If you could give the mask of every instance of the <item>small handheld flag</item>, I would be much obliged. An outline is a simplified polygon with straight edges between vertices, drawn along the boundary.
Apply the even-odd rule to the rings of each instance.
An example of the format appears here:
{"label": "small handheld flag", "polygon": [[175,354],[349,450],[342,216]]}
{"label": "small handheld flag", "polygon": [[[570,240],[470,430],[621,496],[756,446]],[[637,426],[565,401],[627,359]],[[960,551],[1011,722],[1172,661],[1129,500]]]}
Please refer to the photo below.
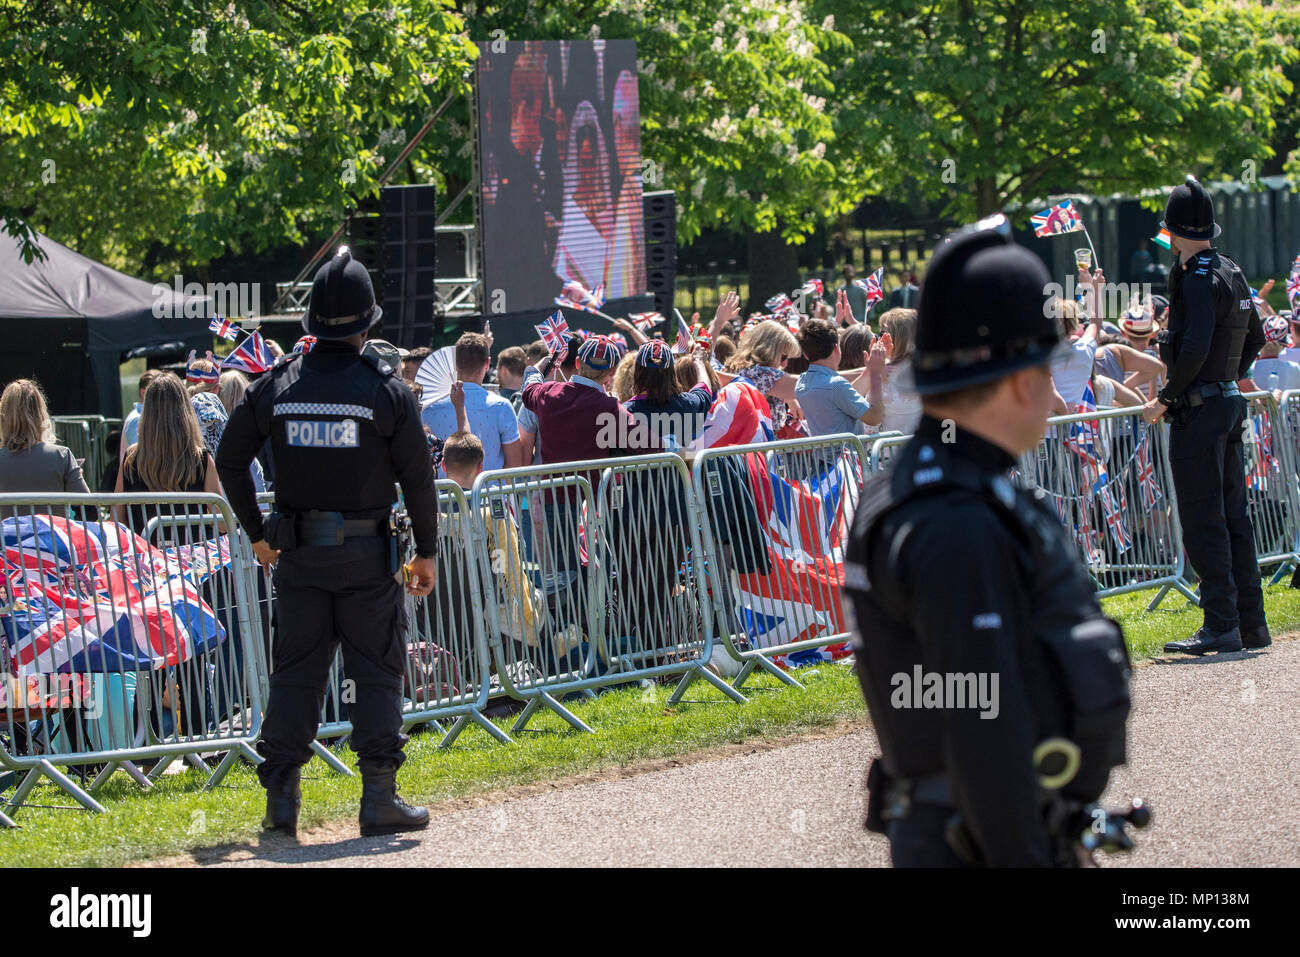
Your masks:
{"label": "small handheld flag", "polygon": [[310,335],[305,335],[298,340],[293,347],[292,353],[300,353],[304,354],[309,353],[313,349],[317,342],[317,337]]}
{"label": "small handheld flag", "polygon": [[770,312],[776,314],[794,306],[794,302],[782,292],[766,301],[764,305]]}
{"label": "small handheld flag", "polygon": [[566,320],[562,312],[558,311],[534,328],[552,353],[559,351],[558,361],[562,362],[567,354],[568,337],[569,329]]}
{"label": "small handheld flag", "polygon": [[1075,231],[1083,229],[1082,219],[1070,200],[1065,200],[1056,205],[1031,216],[1031,220],[1036,236],[1041,237]]}
{"label": "small handheld flag", "polygon": [[880,267],[864,279],[855,279],[854,283],[865,292],[868,306],[883,298],[883,290],[882,283],[884,267]]}
{"label": "small handheld flag", "polygon": [[260,374],[272,368],[276,359],[267,346],[260,332],[255,331],[246,338],[242,344],[229,354],[221,364],[221,368],[231,368],[251,374]]}
{"label": "small handheld flag", "polygon": [[239,331],[238,327],[229,320],[220,316],[216,316],[211,321],[209,325],[209,331],[215,335],[229,341],[233,341],[238,338]]}
{"label": "small handheld flag", "polygon": [[605,303],[604,288],[603,284],[596,286],[595,290],[589,291],[580,282],[569,280],[565,282],[560,296],[555,298],[554,302],[559,306],[583,310],[601,316],[600,309]]}
{"label": "small handheld flag", "polygon": [[1171,239],[1169,231],[1163,227],[1156,236],[1152,237],[1152,241],[1161,247],[1166,250],[1171,250]]}
{"label": "small handheld flag", "polygon": [[811,278],[805,282],[795,294],[803,296],[809,296],[819,298],[823,298],[824,287],[821,279]]}
{"label": "small handheld flag", "polygon": [[628,318],[639,331],[646,332],[655,324],[664,321],[664,316],[658,312],[631,313]]}

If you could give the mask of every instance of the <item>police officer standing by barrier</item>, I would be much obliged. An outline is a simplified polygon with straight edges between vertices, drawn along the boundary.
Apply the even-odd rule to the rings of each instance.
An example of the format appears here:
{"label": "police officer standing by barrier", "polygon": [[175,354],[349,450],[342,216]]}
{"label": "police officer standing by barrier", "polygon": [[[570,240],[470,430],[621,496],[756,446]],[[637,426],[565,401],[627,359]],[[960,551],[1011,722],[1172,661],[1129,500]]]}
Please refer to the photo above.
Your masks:
{"label": "police officer standing by barrier", "polygon": [[1236,264],[1210,246],[1210,240],[1220,234],[1210,195],[1192,176],[1170,194],[1163,224],[1178,259],[1170,273],[1168,323],[1156,340],[1168,370],[1166,386],[1144,407],[1143,418],[1151,424],[1163,417],[1171,419],[1169,450],[1172,477],[1186,553],[1201,582],[1202,627],[1190,638],[1165,644],[1165,650],[1197,655],[1268,646],[1272,642],[1265,617],[1261,581],[1247,508],[1242,435],[1248,404],[1238,391],[1237,380],[1244,378],[1266,340],[1247,281]]}
{"label": "police officer standing by barrier", "polygon": [[[401,582],[406,574],[408,592],[423,597],[432,591],[436,573],[437,500],[427,442],[412,393],[388,364],[359,352],[369,329],[381,316],[366,269],[343,248],[316,273],[304,327],[319,340],[310,353],[290,355],[251,387],[231,417],[218,450],[217,465],[224,489],[260,563],[276,564],[276,627],[270,695],[258,749],[265,760],[257,770],[268,797],[264,828],[296,835],[301,766],[309,760],[336,646],[342,641],[345,679],[356,688],[351,739],[363,780],[360,821],[363,836],[427,827],[428,811],[407,805],[396,793],[396,772],[404,760],[401,693],[406,657],[406,620]],[[274,511],[264,524],[247,467],[269,436],[277,466]],[[404,567],[390,516],[395,482],[400,482],[418,556]]]}
{"label": "police officer standing by barrier", "polygon": [[[1038,445],[1055,398],[1049,363],[1060,345],[1060,327],[1047,306],[1048,273],[1036,256],[1012,244],[1004,217],[998,216],[952,238],[931,260],[920,295],[914,372],[924,414],[915,437],[899,452],[889,471],[868,481],[854,521],[846,556],[844,589],[853,613],[853,636],[859,679],[883,752],[870,770],[867,829],[888,834],[895,866],[1073,866],[1111,769],[1124,762],[1130,664],[1119,626],[1105,617],[1059,518],[1042,490],[1017,491],[1007,475],[1020,455]],[[1124,846],[1124,821],[1104,814],[1104,846]]]}

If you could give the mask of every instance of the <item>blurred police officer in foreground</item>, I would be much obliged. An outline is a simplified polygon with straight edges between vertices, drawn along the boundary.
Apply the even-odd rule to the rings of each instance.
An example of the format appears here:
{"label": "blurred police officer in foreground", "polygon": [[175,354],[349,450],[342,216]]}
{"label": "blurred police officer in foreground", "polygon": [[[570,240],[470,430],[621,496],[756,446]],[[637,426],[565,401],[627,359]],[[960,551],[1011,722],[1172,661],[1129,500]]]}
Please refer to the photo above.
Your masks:
{"label": "blurred police officer in foreground", "polygon": [[1267,646],[1272,643],[1265,617],[1261,581],[1247,509],[1242,432],[1249,403],[1240,395],[1236,380],[1244,378],[1266,340],[1248,283],[1237,265],[1209,245],[1220,233],[1209,194],[1192,176],[1170,194],[1164,220],[1177,261],[1170,273],[1168,323],[1156,340],[1168,369],[1165,387],[1144,407],[1143,418],[1152,423],[1164,416],[1170,419],[1170,462],[1184,546],[1192,567],[1201,580],[1202,627],[1189,639],[1167,643],[1164,650],[1199,655]]}
{"label": "blurred police officer in foreground", "polygon": [[[401,697],[406,651],[400,551],[390,533],[390,513],[398,481],[411,519],[417,557],[407,566],[410,594],[428,595],[435,581],[437,502],[427,443],[413,395],[390,365],[360,353],[368,329],[381,318],[367,270],[343,248],[316,273],[304,327],[319,340],[310,353],[291,355],[249,389],[244,402],[234,410],[218,450],[217,465],[224,489],[260,563],[276,563],[276,622],[270,696],[258,750],[265,759],[257,773],[269,796],[264,828],[295,835],[300,802],[299,778],[319,723],[325,685],[338,643],[342,642],[345,678],[355,689],[351,739],[363,780],[360,822],[363,836],[427,827],[428,811],[407,805],[396,793],[396,772],[404,760]],[[269,435],[277,465],[274,511],[264,524],[256,504],[248,464]]]}
{"label": "blurred police officer in foreground", "polygon": [[869,481],[857,511],[846,557],[845,594],[851,603],[857,670],[883,753],[869,772],[868,828],[888,834],[895,866],[1071,866],[1076,863],[1077,808],[1101,796],[1111,768],[1124,762],[1129,666],[1121,631],[1103,612],[1057,514],[1042,492],[1017,491],[1007,476],[1019,456],[1039,443],[1055,398],[1049,362],[1059,344],[1059,324],[1046,307],[1049,276],[1038,258],[1011,243],[1001,216],[954,237],[936,251],[920,294],[914,373],[925,414],[915,436],[900,452],[888,472]]}

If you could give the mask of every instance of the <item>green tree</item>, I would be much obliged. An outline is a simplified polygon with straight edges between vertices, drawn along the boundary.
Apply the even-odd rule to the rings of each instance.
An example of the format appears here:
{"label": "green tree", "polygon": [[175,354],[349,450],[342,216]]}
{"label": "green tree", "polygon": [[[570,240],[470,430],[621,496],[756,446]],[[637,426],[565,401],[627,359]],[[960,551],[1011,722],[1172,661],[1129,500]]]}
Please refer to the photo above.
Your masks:
{"label": "green tree", "polygon": [[858,202],[872,169],[860,153],[833,154],[835,91],[829,79],[828,58],[843,58],[850,50],[847,40],[821,17],[812,18],[805,0],[590,0],[576,3],[528,4],[507,0],[465,8],[472,37],[484,41],[503,36],[508,39],[632,38],[638,43],[642,152],[658,182],[645,181],[645,189],[675,189],[678,199],[678,241],[688,242],[709,226],[744,232],[750,240],[751,303],[798,282],[793,244],[802,243],[821,219],[845,213]]}
{"label": "green tree", "polygon": [[445,94],[466,88],[475,51],[450,0],[296,0],[243,0],[219,5],[193,0],[67,2],[63,0],[0,0],[0,61],[7,65],[0,87],[0,218],[6,232],[29,240],[32,226],[73,241],[80,251],[135,271],[202,265],[224,252],[259,251],[278,244],[304,242],[336,226],[344,210],[375,190],[377,178]]}
{"label": "green tree", "polygon": [[843,98],[837,118],[837,150],[873,151],[882,159],[878,190],[884,194],[906,178],[917,178],[930,197],[949,199],[948,211],[968,219],[1049,194],[1081,190],[1093,193],[1134,192],[1180,180],[1188,170],[1236,177],[1260,169],[1270,155],[1275,113],[1292,87],[1282,68],[1295,60],[1295,8],[1211,0],[1193,5],[1166,0],[938,0],[924,5],[898,0],[861,4],[855,0],[817,0],[813,9],[835,17],[836,28],[853,39],[853,54],[833,68],[832,79]]}

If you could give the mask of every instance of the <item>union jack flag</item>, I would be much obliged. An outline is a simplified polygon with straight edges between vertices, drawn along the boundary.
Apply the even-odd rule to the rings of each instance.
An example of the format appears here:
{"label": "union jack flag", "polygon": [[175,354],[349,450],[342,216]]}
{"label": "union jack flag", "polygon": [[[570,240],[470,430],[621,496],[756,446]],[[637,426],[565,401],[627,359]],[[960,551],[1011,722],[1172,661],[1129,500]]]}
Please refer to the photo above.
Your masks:
{"label": "union jack flag", "polygon": [[880,267],[864,279],[855,279],[854,283],[865,292],[868,306],[883,298],[883,290],[882,283],[884,267]]}
{"label": "union jack flag", "polygon": [[[1085,494],[1090,496],[1101,489],[1108,480],[1106,470],[1099,453],[1100,440],[1099,423],[1095,420],[1081,420],[1070,424],[1065,444],[1080,457]],[[1082,398],[1075,408],[1075,413],[1095,412],[1096,408],[1093,390],[1089,381],[1085,386]]]}
{"label": "union jack flag", "polygon": [[558,311],[535,328],[549,350],[553,353],[560,349],[559,361],[562,361],[567,353],[568,335],[569,331],[567,321],[562,312]]}
{"label": "union jack flag", "polygon": [[1248,475],[1248,486],[1254,491],[1264,491],[1268,489],[1270,473],[1280,473],[1280,464],[1272,451],[1272,427],[1265,414],[1251,415],[1252,425],[1256,441],[1254,447],[1253,458]]}
{"label": "union jack flag", "polygon": [[785,310],[794,308],[794,303],[787,295],[781,293],[765,301],[765,307],[770,313],[779,314]]}
{"label": "union jack flag", "polygon": [[1149,449],[1150,431],[1148,430],[1138,445],[1136,452],[1137,476],[1142,495],[1144,509],[1147,513],[1156,505],[1162,494],[1155,477]]}
{"label": "union jack flag", "polygon": [[796,291],[795,295],[800,296],[808,296],[818,298],[822,298],[824,293],[824,286],[822,280],[815,278],[810,278]]}
{"label": "union jack flag", "polygon": [[1103,510],[1105,521],[1117,546],[1117,553],[1121,554],[1132,546],[1132,538],[1124,521],[1123,510],[1116,502],[1114,496],[1109,488],[1102,488],[1098,496]]}
{"label": "union jack flag", "polygon": [[631,313],[628,317],[636,329],[642,332],[647,332],[654,324],[664,321],[664,316],[658,312]]}
{"label": "union jack flag", "polygon": [[196,587],[229,557],[229,544],[213,543],[216,551],[199,545],[200,554],[192,562],[154,547],[122,525],[110,522],[77,522],[57,516],[36,515],[5,519],[2,526],[6,604],[0,620],[10,657],[6,671],[19,675],[146,670],[175,665],[218,646],[227,637],[223,627]]}
{"label": "union jack flag", "polygon": [[1084,223],[1070,200],[1066,200],[1056,205],[1031,216],[1031,222],[1036,236],[1040,237],[1081,230]]}
{"label": "union jack flag", "polygon": [[311,352],[317,343],[317,337],[310,335],[305,335],[298,340],[293,347],[292,353],[300,353],[305,354]]}
{"label": "union jack flag", "polygon": [[217,336],[229,341],[233,341],[238,338],[239,331],[238,327],[229,320],[220,316],[216,316],[211,321],[209,325],[210,332]]}
{"label": "union jack flag", "polygon": [[573,308],[596,314],[605,303],[604,284],[597,285],[594,290],[588,290],[580,283],[574,280],[569,280],[565,282],[560,296],[555,298],[554,303],[562,307]]}
{"label": "union jack flag", "polygon": [[1288,300],[1294,308],[1298,298],[1300,300],[1300,273],[1293,273],[1288,279],[1286,285],[1286,293]]}
{"label": "union jack flag", "polygon": [[221,368],[231,368],[251,374],[260,374],[272,368],[276,359],[267,346],[259,331],[254,331],[245,339],[243,343],[228,355],[221,364]]}

